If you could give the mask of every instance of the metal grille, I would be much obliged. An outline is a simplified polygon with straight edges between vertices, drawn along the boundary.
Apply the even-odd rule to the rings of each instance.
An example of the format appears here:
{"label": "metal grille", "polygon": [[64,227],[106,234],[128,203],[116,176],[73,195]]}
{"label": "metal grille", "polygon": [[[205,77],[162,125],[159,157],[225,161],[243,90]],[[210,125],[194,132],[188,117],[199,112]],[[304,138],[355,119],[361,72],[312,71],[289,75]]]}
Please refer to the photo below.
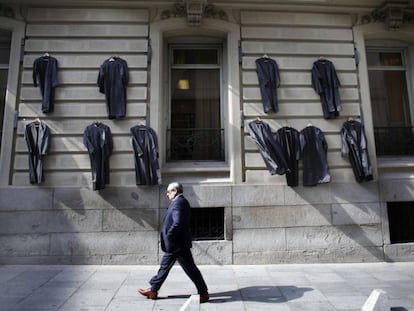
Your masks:
{"label": "metal grille", "polygon": [[191,231],[193,240],[224,240],[224,207],[214,207],[212,208],[192,208],[191,217]]}
{"label": "metal grille", "polygon": [[188,128],[184,129],[167,129],[167,136],[169,149],[167,151],[167,161],[186,160],[207,160],[224,161],[224,129],[205,129]]}
{"label": "metal grille", "polygon": [[414,134],[413,127],[376,127],[374,129],[376,152],[378,156],[385,155],[414,155]]}
{"label": "metal grille", "polygon": [[391,243],[405,243],[414,242],[414,202],[388,202],[387,205],[389,223],[390,239]]}

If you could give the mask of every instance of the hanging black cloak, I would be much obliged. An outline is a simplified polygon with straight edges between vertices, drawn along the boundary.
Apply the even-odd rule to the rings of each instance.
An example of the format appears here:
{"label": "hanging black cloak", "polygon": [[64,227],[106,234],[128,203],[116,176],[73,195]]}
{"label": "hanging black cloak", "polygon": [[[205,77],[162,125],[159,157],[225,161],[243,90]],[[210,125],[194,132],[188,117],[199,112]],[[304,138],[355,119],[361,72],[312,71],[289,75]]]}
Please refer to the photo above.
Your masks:
{"label": "hanging black cloak", "polygon": [[281,175],[285,174],[288,170],[288,163],[285,152],[275,137],[274,137],[268,124],[262,121],[253,121],[248,124],[248,131],[251,136],[256,143],[263,159],[271,175],[277,174]]}
{"label": "hanging black cloak", "polygon": [[278,67],[276,61],[270,58],[266,57],[256,59],[255,61],[260,90],[264,112],[267,113],[270,111],[277,112],[279,111],[278,102],[277,89],[280,85],[280,80]]}
{"label": "hanging black cloak", "polygon": [[132,144],[134,153],[136,180],[136,185],[157,185],[159,181],[158,171],[159,167],[158,156],[159,158],[157,137],[155,131],[151,128],[144,125],[138,125],[131,128],[130,130],[132,137]]}
{"label": "hanging black cloak", "polygon": [[54,108],[54,93],[55,89],[59,84],[57,76],[57,61],[55,57],[49,56],[43,56],[36,59],[33,64],[33,81],[35,88],[39,84],[42,97],[42,104],[41,108],[43,113],[53,112]]}
{"label": "hanging black cloak", "polygon": [[331,178],[327,158],[327,154],[328,146],[323,133],[320,129],[311,125],[303,129],[300,133],[301,155],[303,167],[303,186],[314,186],[318,184],[330,182]]}
{"label": "hanging black cloak", "polygon": [[129,81],[128,67],[126,61],[119,57],[112,57],[104,61],[104,62],[100,67],[97,83],[99,87],[99,91],[105,95],[106,99],[108,118],[111,119],[117,119],[124,118],[126,114],[126,88]]}
{"label": "hanging black cloak", "polygon": [[327,119],[336,118],[339,114],[342,108],[339,92],[339,88],[340,84],[339,80],[337,76],[335,68],[332,62],[326,59],[319,59],[313,63],[311,74],[312,78],[312,85],[315,91],[319,94],[321,102],[323,113],[324,118]]}
{"label": "hanging black cloak", "polygon": [[281,128],[277,132],[277,138],[280,144],[284,150],[287,156],[289,171],[286,172],[286,176],[287,186],[294,187],[298,186],[299,180],[299,170],[300,148],[300,136],[299,131],[291,127],[286,126]]}
{"label": "hanging black cloak", "polygon": [[363,125],[359,121],[353,120],[344,121],[341,131],[342,144],[341,153],[342,157],[348,157],[352,166],[354,175],[357,182],[369,181],[373,179],[373,175],[372,168],[369,157],[367,146],[367,142]]}
{"label": "hanging black cloak", "polygon": [[90,159],[92,176],[93,190],[97,190],[104,189],[106,184],[109,184],[110,162],[110,158],[113,148],[112,137],[110,128],[101,122],[96,122],[88,126],[87,126],[84,132],[83,141],[88,151]]}
{"label": "hanging black cloak", "polygon": [[49,143],[50,131],[48,126],[44,122],[37,121],[29,123],[25,127],[25,131],[24,135],[28,147],[29,155],[28,153],[29,165],[29,179],[31,184],[39,184],[45,180],[43,173],[43,159],[47,154],[49,147]]}

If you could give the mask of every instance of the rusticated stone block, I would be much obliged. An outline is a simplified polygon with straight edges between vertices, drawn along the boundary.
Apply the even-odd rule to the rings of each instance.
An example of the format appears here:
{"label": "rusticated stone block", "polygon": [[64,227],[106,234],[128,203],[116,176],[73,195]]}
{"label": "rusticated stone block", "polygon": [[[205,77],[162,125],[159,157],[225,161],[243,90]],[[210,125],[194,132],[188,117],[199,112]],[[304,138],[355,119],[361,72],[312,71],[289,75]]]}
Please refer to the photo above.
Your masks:
{"label": "rusticated stone block", "polygon": [[52,209],[53,190],[49,189],[38,188],[34,189],[18,189],[2,188],[0,191],[0,211],[28,210],[48,210]]}
{"label": "rusticated stone block", "polygon": [[237,230],[233,230],[233,252],[246,252],[265,251],[269,251],[286,250],[286,236],[285,229],[279,228],[270,228],[266,229],[259,229]]}
{"label": "rusticated stone block", "polygon": [[139,208],[135,209],[103,210],[103,231],[145,231],[158,230],[159,226],[158,221],[158,210],[152,209]]}
{"label": "rusticated stone block", "polygon": [[85,188],[55,188],[54,203],[55,208],[88,209],[105,209],[120,208],[124,209],[131,208],[158,208],[158,187],[146,187],[144,188],[128,187],[114,188],[107,188],[99,191],[95,191]]}
{"label": "rusticated stone block", "polygon": [[285,186],[269,185],[254,186],[250,185],[246,185],[242,186],[233,186],[232,197],[233,206],[268,206],[281,205],[285,203]]}
{"label": "rusticated stone block", "polygon": [[139,232],[111,232],[89,233],[72,233],[52,234],[51,239],[51,247],[50,254],[56,256],[85,256],[108,255],[146,253],[150,254],[158,252],[158,233],[154,231],[143,231]]}

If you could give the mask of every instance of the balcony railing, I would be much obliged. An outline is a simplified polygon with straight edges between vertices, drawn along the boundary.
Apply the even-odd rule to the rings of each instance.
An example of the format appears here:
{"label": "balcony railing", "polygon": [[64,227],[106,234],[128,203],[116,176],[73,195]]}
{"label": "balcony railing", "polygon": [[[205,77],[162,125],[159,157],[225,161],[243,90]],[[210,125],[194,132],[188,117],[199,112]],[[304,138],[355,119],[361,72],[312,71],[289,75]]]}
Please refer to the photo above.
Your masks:
{"label": "balcony railing", "polygon": [[215,161],[224,161],[224,129],[206,129],[187,128],[183,129],[167,129],[167,161],[187,160],[208,161],[210,160]]}
{"label": "balcony railing", "polygon": [[376,153],[379,156],[392,155],[396,156],[407,155],[414,155],[414,127],[375,127],[374,130]]}

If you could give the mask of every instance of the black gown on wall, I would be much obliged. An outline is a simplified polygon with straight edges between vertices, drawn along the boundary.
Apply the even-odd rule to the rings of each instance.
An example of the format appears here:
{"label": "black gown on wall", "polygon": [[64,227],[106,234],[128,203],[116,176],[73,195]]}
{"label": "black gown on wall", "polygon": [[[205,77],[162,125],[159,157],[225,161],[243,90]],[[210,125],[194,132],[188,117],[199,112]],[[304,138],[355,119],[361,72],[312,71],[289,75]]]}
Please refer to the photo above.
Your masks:
{"label": "black gown on wall", "polygon": [[278,67],[276,61],[270,58],[266,57],[256,59],[255,61],[260,90],[264,112],[267,113],[271,111],[275,112],[275,113],[279,111],[278,102],[277,89],[280,85],[280,80]]}
{"label": "black gown on wall", "polygon": [[159,181],[158,169],[159,170],[158,156],[159,158],[157,137],[155,131],[151,128],[144,125],[138,125],[131,128],[130,130],[132,137],[132,144],[134,153],[136,180],[136,185],[157,185]]}
{"label": "black gown on wall", "polygon": [[88,151],[90,159],[92,176],[93,190],[97,190],[104,189],[106,184],[109,184],[110,181],[109,177],[110,173],[110,158],[113,148],[112,135],[109,127],[99,121],[87,126],[84,132],[83,141]]}
{"label": "black gown on wall", "polygon": [[56,58],[46,55],[36,59],[33,64],[33,83],[35,87],[40,86],[40,90],[42,97],[42,104],[41,108],[43,113],[53,112],[54,108],[54,94],[55,89],[59,84],[57,74],[57,67],[58,67]]}
{"label": "black gown on wall", "polygon": [[112,57],[104,61],[104,62],[100,67],[97,83],[99,87],[99,91],[105,95],[106,99],[108,118],[111,119],[120,119],[125,117],[126,113],[126,88],[129,81],[129,76],[127,62],[119,57]]}
{"label": "black gown on wall", "polygon": [[369,181],[373,180],[373,172],[369,157],[367,146],[367,142],[363,125],[359,121],[353,120],[344,121],[341,131],[342,144],[341,153],[342,157],[348,157],[352,166],[354,175],[357,182]]}
{"label": "black gown on wall", "polygon": [[25,131],[24,136],[28,147],[29,155],[28,153],[29,165],[29,179],[31,184],[39,184],[45,180],[43,172],[43,160],[47,153],[49,148],[49,144],[50,132],[49,127],[43,122],[35,121],[30,123],[25,126]]}
{"label": "black gown on wall", "polygon": [[311,125],[303,129],[300,133],[301,155],[303,167],[303,186],[314,186],[318,184],[330,182],[331,178],[327,158],[327,154],[328,146],[323,133],[320,129]]}
{"label": "black gown on wall", "polygon": [[267,168],[271,175],[277,174],[282,175],[287,172],[289,167],[285,151],[284,150],[272,133],[270,127],[267,123],[260,121],[253,121],[248,124],[248,132],[255,142],[265,163]]}
{"label": "black gown on wall", "polygon": [[342,109],[341,101],[339,93],[339,89],[340,83],[336,73],[335,67],[331,61],[322,58],[314,62],[311,73],[312,81],[312,85],[315,91],[319,94],[323,111],[323,115],[325,119],[329,119],[336,118],[339,114]]}
{"label": "black gown on wall", "polygon": [[298,186],[299,180],[299,170],[300,148],[300,136],[299,131],[291,127],[285,126],[277,130],[277,138],[280,144],[286,153],[289,167],[289,171],[286,172],[286,176],[287,186],[294,187]]}

